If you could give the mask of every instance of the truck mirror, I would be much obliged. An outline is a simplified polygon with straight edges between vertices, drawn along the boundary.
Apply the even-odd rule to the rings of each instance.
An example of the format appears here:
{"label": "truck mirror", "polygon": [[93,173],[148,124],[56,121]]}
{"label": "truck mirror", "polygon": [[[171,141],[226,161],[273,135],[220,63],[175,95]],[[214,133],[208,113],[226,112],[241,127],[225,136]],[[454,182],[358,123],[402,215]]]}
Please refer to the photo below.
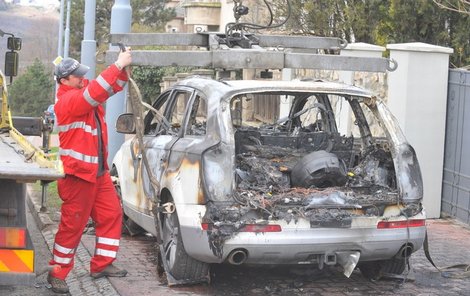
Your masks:
{"label": "truck mirror", "polygon": [[19,56],[17,52],[12,52],[14,51],[10,52],[6,52],[5,57],[5,76],[11,76],[9,77],[16,76],[17,76],[18,70],[18,64]]}
{"label": "truck mirror", "polygon": [[7,48],[10,50],[14,50],[18,51],[21,50],[22,43],[22,39],[17,37],[8,37],[7,42]]}
{"label": "truck mirror", "polygon": [[119,115],[116,122],[116,130],[118,133],[129,134],[134,134],[136,133],[136,129],[134,119],[134,115],[131,113],[126,113]]}

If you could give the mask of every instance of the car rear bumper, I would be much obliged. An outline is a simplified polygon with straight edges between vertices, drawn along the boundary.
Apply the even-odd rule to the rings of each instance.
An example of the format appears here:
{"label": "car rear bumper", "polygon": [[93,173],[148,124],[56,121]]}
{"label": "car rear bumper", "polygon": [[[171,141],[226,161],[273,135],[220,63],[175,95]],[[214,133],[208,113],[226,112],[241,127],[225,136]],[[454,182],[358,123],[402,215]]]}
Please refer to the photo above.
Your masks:
{"label": "car rear bumper", "polygon": [[[361,261],[388,259],[393,257],[405,246],[411,246],[413,252],[422,247],[426,230],[425,226],[408,228],[386,229],[377,229],[376,224],[380,220],[376,217],[366,217],[354,218],[351,228],[310,228],[309,222],[301,219],[297,223],[293,222],[288,223],[282,220],[277,222],[282,228],[281,232],[258,233],[242,232],[234,233],[217,248],[217,242],[212,238],[209,231],[202,229],[200,222],[201,215],[196,215],[197,211],[183,211],[179,210],[179,217],[184,246],[187,253],[197,260],[209,263],[220,263],[227,260],[231,252],[241,251],[246,253],[245,263],[258,264],[304,264],[315,263],[319,257],[342,252],[359,251]],[[424,219],[426,215],[422,213],[409,219]],[[180,215],[186,212],[190,215]]]}

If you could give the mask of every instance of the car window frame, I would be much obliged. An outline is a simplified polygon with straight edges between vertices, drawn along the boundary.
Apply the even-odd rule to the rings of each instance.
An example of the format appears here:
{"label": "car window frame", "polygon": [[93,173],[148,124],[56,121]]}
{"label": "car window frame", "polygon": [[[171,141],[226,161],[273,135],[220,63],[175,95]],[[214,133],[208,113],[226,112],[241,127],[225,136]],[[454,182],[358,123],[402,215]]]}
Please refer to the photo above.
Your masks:
{"label": "car window frame", "polygon": [[185,108],[183,112],[183,118],[181,122],[181,126],[176,134],[167,132],[167,134],[180,138],[184,137],[186,128],[188,113],[188,107],[193,105],[191,103],[195,95],[196,89],[182,86],[178,87],[173,87],[169,97],[167,100],[168,103],[165,108],[163,115],[171,125],[171,117],[173,113],[175,107],[177,103],[178,95],[183,92],[189,93],[188,99]]}
{"label": "car window frame", "polygon": [[[188,101],[185,112],[184,125],[183,137],[189,136],[190,137],[205,137],[207,134],[208,109],[208,102],[207,98],[204,93],[199,90],[195,89],[192,95]],[[203,100],[205,101],[205,114],[206,122],[205,131],[204,135],[196,135],[186,134],[189,129],[190,120],[192,115],[193,107],[197,97],[199,97]],[[196,111],[196,118],[197,116],[197,112],[198,108]]]}
{"label": "car window frame", "polygon": [[[165,128],[161,123],[162,122],[157,122],[156,128],[155,129],[153,133],[149,133],[149,128],[155,116],[150,109],[144,118],[144,136],[156,136],[160,134],[161,134],[161,130]],[[171,96],[173,89],[168,89],[170,90],[165,91],[158,96],[156,100],[152,103],[152,107],[156,109],[157,110],[161,111],[160,108],[168,101]]]}

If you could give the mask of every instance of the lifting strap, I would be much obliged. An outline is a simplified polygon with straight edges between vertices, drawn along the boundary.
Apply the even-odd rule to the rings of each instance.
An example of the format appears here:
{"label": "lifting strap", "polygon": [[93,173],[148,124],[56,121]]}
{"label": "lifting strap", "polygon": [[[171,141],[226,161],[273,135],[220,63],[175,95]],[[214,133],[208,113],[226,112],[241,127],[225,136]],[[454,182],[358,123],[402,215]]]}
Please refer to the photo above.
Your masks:
{"label": "lifting strap", "polygon": [[[442,277],[449,278],[463,278],[470,277],[470,264],[458,264],[449,266],[442,268],[437,267],[435,263],[433,261],[430,254],[429,249],[427,230],[426,229],[425,237],[423,245],[423,249],[426,257],[431,264],[440,272]],[[451,269],[463,269],[463,271],[461,272],[449,271],[446,271]]]}

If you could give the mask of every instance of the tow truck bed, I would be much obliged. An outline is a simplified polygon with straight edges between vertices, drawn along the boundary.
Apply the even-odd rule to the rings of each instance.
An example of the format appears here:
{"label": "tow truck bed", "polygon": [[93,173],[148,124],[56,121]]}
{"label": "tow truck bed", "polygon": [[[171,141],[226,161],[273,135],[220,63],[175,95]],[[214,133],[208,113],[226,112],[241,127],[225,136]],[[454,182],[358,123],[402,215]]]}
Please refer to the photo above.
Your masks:
{"label": "tow truck bed", "polygon": [[[12,137],[9,132],[0,133],[0,179],[11,179],[24,182],[39,180],[55,180],[60,178],[64,175],[55,168],[43,166],[39,163],[33,160],[35,154],[39,152],[34,149],[29,151],[24,149],[15,138]],[[28,144],[32,146],[28,141]]]}

